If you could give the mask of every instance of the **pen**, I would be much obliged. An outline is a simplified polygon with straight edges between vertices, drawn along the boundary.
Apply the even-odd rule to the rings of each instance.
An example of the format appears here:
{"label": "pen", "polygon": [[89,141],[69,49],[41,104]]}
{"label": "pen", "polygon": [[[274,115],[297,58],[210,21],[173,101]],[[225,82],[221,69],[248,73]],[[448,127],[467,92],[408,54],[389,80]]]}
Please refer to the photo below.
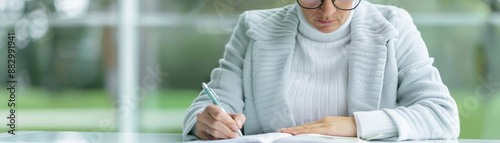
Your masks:
{"label": "pen", "polygon": [[[203,82],[202,84],[202,88],[203,87],[205,92],[206,92],[213,103],[214,104],[220,107],[224,113],[227,113],[223,108],[219,102],[219,99],[215,92],[213,90],[207,86],[207,84]],[[243,136],[241,130],[238,130],[237,132],[240,137],[242,137]]]}

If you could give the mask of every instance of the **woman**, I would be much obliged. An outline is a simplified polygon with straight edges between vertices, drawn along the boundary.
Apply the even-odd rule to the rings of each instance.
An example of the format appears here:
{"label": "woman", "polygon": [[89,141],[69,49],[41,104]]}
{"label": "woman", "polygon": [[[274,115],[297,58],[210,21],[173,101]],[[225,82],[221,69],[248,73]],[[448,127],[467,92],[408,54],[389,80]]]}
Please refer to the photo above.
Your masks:
{"label": "woman", "polygon": [[276,131],[294,134],[314,133],[327,135],[357,137],[364,139],[372,138],[405,140],[412,139],[443,139],[458,138],[460,130],[457,107],[446,86],[442,83],[438,70],[432,66],[433,59],[428,56],[426,46],[408,13],[402,9],[390,6],[375,5],[362,0],[297,0],[296,4],[277,9],[248,11],[242,14],[220,62],[220,66],[212,71],[211,80],[208,85],[218,94],[223,107],[229,114],[222,112],[220,108],[212,103],[206,94],[202,92],[187,111],[184,123],[184,137],[190,133],[204,139],[221,139],[238,137],[236,130],[241,129],[244,134],[256,134]]}

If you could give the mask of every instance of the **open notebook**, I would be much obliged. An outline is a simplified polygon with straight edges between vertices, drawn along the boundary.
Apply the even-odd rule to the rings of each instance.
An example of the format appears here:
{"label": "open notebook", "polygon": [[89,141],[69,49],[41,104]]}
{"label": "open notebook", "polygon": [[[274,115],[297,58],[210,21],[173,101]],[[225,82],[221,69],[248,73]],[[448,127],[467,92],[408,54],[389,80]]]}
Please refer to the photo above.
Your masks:
{"label": "open notebook", "polygon": [[245,136],[233,139],[215,140],[211,140],[203,141],[205,140],[188,141],[185,143],[299,143],[308,142],[329,143],[333,142],[338,143],[360,143],[366,141],[355,138],[349,137],[344,137],[330,136],[315,134],[303,134],[294,136],[290,134],[286,133],[273,132],[273,133],[260,134],[256,135],[245,135]]}

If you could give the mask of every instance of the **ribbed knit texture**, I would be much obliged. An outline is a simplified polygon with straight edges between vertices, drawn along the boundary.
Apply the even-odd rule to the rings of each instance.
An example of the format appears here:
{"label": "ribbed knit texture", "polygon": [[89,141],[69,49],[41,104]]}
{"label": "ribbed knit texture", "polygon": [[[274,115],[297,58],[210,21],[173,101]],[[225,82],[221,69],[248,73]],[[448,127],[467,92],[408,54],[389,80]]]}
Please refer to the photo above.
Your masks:
{"label": "ribbed knit texture", "polygon": [[285,87],[287,99],[295,120],[296,125],[300,125],[318,120],[327,116],[348,116],[347,103],[347,96],[348,62],[348,49],[350,42],[350,23],[352,16],[352,12],[348,17],[345,23],[336,30],[330,33],[323,33],[315,29],[305,18],[300,7],[296,7],[299,19],[299,26],[296,41],[295,52],[292,59],[290,75],[287,75],[286,87]]}
{"label": "ribbed knit texture", "polygon": [[[444,139],[457,138],[460,132],[457,105],[451,97],[446,86],[442,83],[438,70],[432,66],[433,59],[429,57],[426,46],[420,35],[409,14],[404,10],[390,6],[375,5],[363,0],[361,4],[356,8],[351,21],[351,40],[348,52],[348,73],[347,94],[348,116],[355,116],[359,138],[368,139],[383,133],[378,139],[388,139],[395,138],[399,140],[416,139]],[[222,105],[229,113],[244,113],[247,118],[244,127],[244,134],[253,134],[273,132],[280,128],[296,126],[292,110],[287,101],[285,88],[287,75],[291,75],[293,56],[295,56],[299,21],[296,9],[298,5],[294,4],[286,7],[274,9],[249,11],[242,14],[226,48],[223,58],[219,61],[220,66],[212,71],[210,85],[220,97]],[[211,103],[205,93],[200,94],[186,112],[183,135],[186,136],[196,125],[196,114],[200,112]]]}

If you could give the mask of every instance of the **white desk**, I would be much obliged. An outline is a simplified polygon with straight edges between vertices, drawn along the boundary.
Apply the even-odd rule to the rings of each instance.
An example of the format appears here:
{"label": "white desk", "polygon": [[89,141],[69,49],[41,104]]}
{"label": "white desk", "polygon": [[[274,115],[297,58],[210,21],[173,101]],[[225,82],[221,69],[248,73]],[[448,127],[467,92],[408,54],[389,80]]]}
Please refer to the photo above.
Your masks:
{"label": "white desk", "polygon": [[[13,135],[6,133],[0,133],[0,142],[5,143],[13,142],[20,143],[18,142],[33,143],[33,142],[40,143],[179,143],[183,141],[181,134],[155,133],[126,133],[104,132],[80,132],[50,131],[20,131]],[[500,140],[488,140],[466,139],[459,139],[457,140],[437,140],[415,141],[405,141],[402,143],[500,143]],[[386,143],[388,142],[373,141],[369,141],[376,143]],[[392,143],[397,143],[395,142],[389,142]]]}

